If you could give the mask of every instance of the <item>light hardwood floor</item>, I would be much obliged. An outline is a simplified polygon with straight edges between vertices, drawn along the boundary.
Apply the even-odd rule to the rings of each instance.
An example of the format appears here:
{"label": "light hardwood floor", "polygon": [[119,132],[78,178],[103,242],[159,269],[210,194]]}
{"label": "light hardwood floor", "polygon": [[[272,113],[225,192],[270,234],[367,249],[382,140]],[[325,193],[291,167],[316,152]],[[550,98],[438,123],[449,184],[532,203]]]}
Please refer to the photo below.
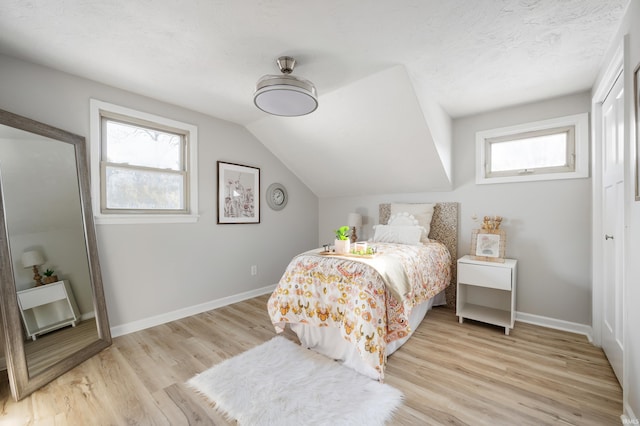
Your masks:
{"label": "light hardwood floor", "polygon": [[[510,336],[504,336],[503,329],[468,321],[459,325],[452,309],[434,308],[427,316],[412,338],[389,359],[385,382],[405,393],[405,402],[393,419],[393,425],[620,425],[622,392],[601,350],[589,344],[584,336],[518,323]],[[0,384],[0,425],[144,425],[231,424],[216,413],[210,403],[183,385],[186,380],[219,362],[253,347],[275,335],[265,309],[267,295],[114,339],[114,345],[18,403],[12,401],[7,383]],[[288,331],[284,335],[297,342],[294,334]]]}
{"label": "light hardwood floor", "polygon": [[[68,326],[40,336],[35,341],[29,338],[24,341],[25,352],[27,357],[27,363],[30,375],[35,375],[39,373],[44,369],[67,357],[90,344],[98,339],[98,333],[95,318],[92,318],[79,322],[76,327]],[[0,359],[0,370],[6,370],[6,361],[3,355]]]}

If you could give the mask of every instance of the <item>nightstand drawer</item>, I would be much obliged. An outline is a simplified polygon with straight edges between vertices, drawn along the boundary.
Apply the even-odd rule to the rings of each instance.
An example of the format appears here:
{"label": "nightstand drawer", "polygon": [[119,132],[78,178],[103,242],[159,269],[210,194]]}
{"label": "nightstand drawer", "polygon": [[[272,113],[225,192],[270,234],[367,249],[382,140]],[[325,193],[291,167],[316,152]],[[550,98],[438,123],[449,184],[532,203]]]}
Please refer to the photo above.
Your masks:
{"label": "nightstand drawer", "polygon": [[511,290],[512,280],[512,272],[511,268],[507,268],[464,263],[460,262],[458,265],[458,282],[460,283],[503,290]]}
{"label": "nightstand drawer", "polygon": [[24,310],[50,303],[59,300],[68,298],[67,297],[64,286],[62,282],[57,282],[59,283],[50,284],[28,290],[29,291],[18,292],[18,296],[21,308]]}

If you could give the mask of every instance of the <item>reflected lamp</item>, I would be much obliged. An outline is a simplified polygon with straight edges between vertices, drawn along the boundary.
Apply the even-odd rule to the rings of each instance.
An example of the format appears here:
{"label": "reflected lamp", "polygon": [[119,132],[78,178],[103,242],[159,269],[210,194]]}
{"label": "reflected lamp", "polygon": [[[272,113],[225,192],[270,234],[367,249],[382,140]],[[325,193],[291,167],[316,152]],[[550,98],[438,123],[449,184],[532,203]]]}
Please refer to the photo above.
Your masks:
{"label": "reflected lamp", "polygon": [[34,250],[22,252],[21,260],[24,268],[32,267],[34,274],[34,280],[37,286],[42,286],[42,278],[39,273],[38,266],[39,266],[45,263],[45,261],[42,255],[38,250]]}

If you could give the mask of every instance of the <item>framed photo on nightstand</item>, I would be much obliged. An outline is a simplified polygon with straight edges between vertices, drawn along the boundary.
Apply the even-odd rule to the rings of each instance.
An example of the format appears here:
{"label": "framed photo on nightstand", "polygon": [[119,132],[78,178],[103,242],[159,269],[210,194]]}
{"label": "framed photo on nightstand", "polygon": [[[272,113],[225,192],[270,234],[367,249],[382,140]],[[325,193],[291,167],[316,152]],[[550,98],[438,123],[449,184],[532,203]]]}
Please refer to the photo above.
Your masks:
{"label": "framed photo on nightstand", "polygon": [[494,230],[476,229],[472,231],[472,235],[470,255],[476,260],[489,261],[493,262],[504,263],[506,242],[506,234],[504,230]]}

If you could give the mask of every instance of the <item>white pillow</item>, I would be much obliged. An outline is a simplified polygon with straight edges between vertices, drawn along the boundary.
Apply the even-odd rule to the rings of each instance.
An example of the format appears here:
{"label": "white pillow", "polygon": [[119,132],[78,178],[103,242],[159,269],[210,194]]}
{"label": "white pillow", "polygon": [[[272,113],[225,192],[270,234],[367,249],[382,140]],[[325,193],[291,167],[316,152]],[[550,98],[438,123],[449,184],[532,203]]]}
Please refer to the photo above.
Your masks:
{"label": "white pillow", "polygon": [[387,225],[376,225],[373,240],[375,242],[381,242],[402,244],[411,245],[417,245],[421,244],[420,241],[423,231],[422,227],[416,226],[411,226],[403,225],[399,226]]}
{"label": "white pillow", "polygon": [[428,243],[428,236],[430,232],[430,228],[435,204],[431,203],[416,204],[404,203],[392,203],[390,207],[390,214],[394,215],[405,212],[413,216],[418,221],[419,225],[425,228],[425,232],[420,240],[424,243]]}
{"label": "white pillow", "polygon": [[407,212],[400,212],[402,213],[392,214],[387,223],[387,225],[398,226],[418,226],[420,225],[418,220]]}

